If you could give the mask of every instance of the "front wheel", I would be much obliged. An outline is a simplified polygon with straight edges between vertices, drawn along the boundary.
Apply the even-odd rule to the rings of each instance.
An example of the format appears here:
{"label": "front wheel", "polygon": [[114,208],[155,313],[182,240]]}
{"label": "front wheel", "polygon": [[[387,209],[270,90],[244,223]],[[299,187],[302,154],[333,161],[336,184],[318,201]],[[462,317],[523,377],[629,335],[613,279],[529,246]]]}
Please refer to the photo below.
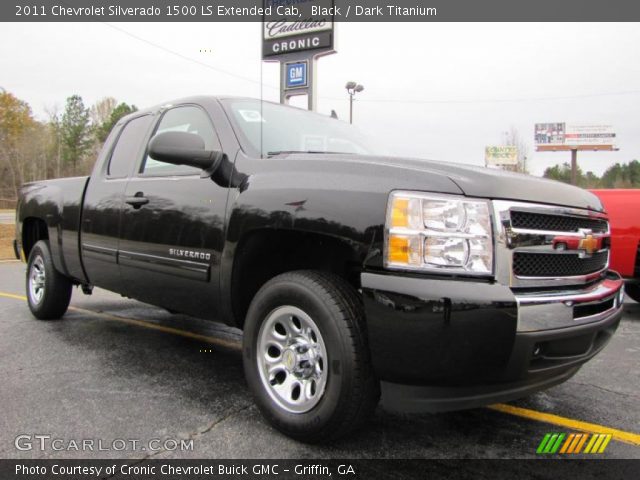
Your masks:
{"label": "front wheel", "polygon": [[625,293],[636,302],[640,303],[640,283],[629,283],[625,285]]}
{"label": "front wheel", "polygon": [[354,288],[338,276],[316,271],[296,271],[280,275],[267,282],[254,297],[246,318],[243,344],[245,376],[258,406],[268,421],[276,428],[290,437],[312,443],[324,442],[346,435],[361,425],[373,411],[379,398],[379,386],[371,370],[362,305]]}
{"label": "front wheel", "polygon": [[34,245],[30,253],[27,266],[26,287],[29,308],[35,317],[42,320],[58,319],[64,315],[70,302],[72,288],[72,284],[68,278],[58,272],[54,267],[48,241],[42,239]]}

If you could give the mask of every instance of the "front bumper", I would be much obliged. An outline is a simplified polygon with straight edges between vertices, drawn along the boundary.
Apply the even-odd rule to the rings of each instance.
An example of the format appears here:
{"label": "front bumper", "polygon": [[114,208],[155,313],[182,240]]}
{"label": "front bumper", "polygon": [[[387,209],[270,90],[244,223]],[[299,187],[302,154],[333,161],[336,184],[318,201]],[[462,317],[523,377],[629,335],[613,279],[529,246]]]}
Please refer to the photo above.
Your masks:
{"label": "front bumper", "polygon": [[565,381],[606,345],[617,327],[622,314],[622,280],[617,274],[609,273],[597,282],[587,287],[531,293],[514,290],[492,281],[460,280],[392,274],[363,273],[362,284],[373,367],[382,383],[383,403],[386,407],[408,411],[434,411],[467,408],[520,397]]}

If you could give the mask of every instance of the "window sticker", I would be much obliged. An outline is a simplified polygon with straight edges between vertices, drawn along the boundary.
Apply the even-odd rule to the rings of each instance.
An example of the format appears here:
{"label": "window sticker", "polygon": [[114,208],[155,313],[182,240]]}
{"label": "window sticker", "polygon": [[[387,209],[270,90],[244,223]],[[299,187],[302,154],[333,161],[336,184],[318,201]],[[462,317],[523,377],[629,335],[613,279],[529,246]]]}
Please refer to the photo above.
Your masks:
{"label": "window sticker", "polygon": [[327,151],[327,139],[325,136],[317,135],[303,135],[302,140],[303,144],[301,150],[304,151],[309,151],[322,152]]}
{"label": "window sticker", "polygon": [[262,118],[261,113],[257,110],[249,110],[239,109],[238,112],[241,115],[245,122],[252,123],[257,123],[261,122],[266,123],[264,119]]}

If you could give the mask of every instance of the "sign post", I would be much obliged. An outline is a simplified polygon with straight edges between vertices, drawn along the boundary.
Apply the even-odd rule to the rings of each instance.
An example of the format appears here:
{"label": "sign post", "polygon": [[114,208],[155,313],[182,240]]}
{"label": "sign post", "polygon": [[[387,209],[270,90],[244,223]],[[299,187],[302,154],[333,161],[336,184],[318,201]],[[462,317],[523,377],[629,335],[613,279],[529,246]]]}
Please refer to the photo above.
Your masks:
{"label": "sign post", "polygon": [[317,91],[316,87],[317,59],[336,52],[334,48],[334,14],[318,16],[312,8],[325,12],[333,12],[334,0],[320,0],[296,6],[297,12],[295,16],[292,10],[286,10],[284,16],[277,13],[283,10],[276,8],[283,3],[276,0],[264,0],[265,11],[272,12],[263,18],[262,45],[262,61],[280,62],[280,103],[287,104],[292,96],[307,95],[308,109],[314,111],[317,107]]}
{"label": "sign post", "polygon": [[577,154],[579,150],[598,151],[615,151],[619,150],[616,144],[616,136],[611,125],[585,124],[573,124],[558,122],[554,123],[536,123],[534,129],[536,151],[540,152],[557,151],[571,151],[571,181],[573,185],[577,185]]}

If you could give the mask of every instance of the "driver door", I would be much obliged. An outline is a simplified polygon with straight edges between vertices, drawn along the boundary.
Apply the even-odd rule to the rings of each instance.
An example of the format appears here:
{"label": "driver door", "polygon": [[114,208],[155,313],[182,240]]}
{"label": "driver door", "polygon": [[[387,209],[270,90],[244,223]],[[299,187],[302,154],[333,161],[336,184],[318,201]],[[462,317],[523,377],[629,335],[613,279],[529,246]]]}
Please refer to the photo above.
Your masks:
{"label": "driver door", "polygon": [[[218,311],[220,258],[223,245],[224,211],[228,189],[218,185],[209,178],[201,178],[201,170],[194,167],[157,162],[146,155],[139,169],[127,184],[122,215],[119,257],[121,277],[131,297],[169,309],[205,318],[215,318]],[[221,146],[210,118],[206,111],[198,105],[189,104],[175,106],[165,111],[159,119],[154,135],[170,131],[181,131],[199,135],[204,141],[206,150],[221,150]]]}

